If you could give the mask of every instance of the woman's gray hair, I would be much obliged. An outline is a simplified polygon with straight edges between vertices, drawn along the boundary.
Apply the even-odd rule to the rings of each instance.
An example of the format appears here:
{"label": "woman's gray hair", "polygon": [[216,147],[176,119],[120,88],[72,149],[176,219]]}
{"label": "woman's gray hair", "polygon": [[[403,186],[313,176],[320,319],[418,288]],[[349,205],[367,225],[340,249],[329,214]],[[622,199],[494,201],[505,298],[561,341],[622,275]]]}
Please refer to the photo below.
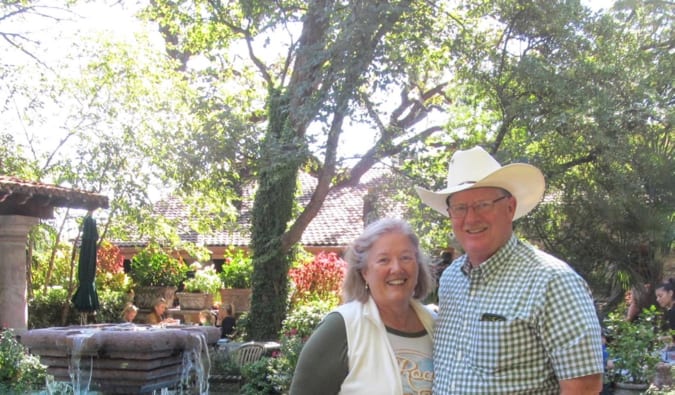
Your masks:
{"label": "woman's gray hair", "polygon": [[348,264],[342,288],[342,296],[345,303],[355,300],[365,303],[368,299],[369,293],[366,287],[366,283],[361,274],[362,270],[366,268],[368,254],[373,244],[384,235],[392,233],[400,233],[408,237],[415,249],[415,254],[418,267],[418,278],[413,297],[417,299],[423,299],[431,292],[435,282],[426,257],[420,250],[418,238],[408,223],[399,219],[385,218],[374,222],[367,226],[361,235],[351,243],[346,252],[344,258]]}

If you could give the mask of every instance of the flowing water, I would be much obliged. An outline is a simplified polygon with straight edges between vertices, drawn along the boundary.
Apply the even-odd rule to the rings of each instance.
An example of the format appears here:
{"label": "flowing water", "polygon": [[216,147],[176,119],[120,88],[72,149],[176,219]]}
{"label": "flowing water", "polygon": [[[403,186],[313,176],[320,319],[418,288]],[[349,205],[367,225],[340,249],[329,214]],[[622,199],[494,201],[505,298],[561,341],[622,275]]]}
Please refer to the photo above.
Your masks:
{"label": "flowing water", "polygon": [[86,331],[72,336],[72,345],[71,356],[68,370],[73,388],[74,394],[88,395],[91,382],[93,364],[93,357],[89,355],[89,370],[81,368],[82,351],[85,341],[93,335],[95,331]]}
{"label": "flowing water", "polygon": [[199,345],[190,350],[186,350],[183,355],[183,359],[180,386],[182,388],[193,388],[199,395],[206,395],[209,391],[209,386],[208,379],[210,368],[210,359],[206,337],[200,333],[190,333],[191,337]]}
{"label": "flowing water", "polygon": [[[67,336],[72,343],[68,365],[68,372],[70,379],[70,383],[57,381],[49,378],[47,379],[45,392],[39,392],[39,395],[92,395],[103,393],[90,390],[92,381],[94,362],[91,352],[83,354],[88,339],[100,330],[111,331],[129,331],[148,330],[148,327],[137,327],[132,324],[123,324],[102,328],[80,328],[81,332]],[[209,395],[209,386],[210,358],[206,335],[202,333],[189,331],[190,340],[183,351],[179,383],[167,387],[148,392],[153,395]]]}

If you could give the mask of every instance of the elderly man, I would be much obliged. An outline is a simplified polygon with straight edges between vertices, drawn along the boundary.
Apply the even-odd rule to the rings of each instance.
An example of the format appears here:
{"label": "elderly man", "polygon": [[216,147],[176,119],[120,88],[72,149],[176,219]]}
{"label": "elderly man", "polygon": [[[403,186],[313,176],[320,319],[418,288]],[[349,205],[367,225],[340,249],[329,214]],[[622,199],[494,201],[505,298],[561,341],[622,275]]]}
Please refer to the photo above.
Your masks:
{"label": "elderly man", "polygon": [[451,220],[454,233],[465,254],[457,259],[444,272],[440,280],[439,295],[439,313],[434,341],[434,394],[597,394],[601,392],[603,365],[600,325],[588,287],[584,280],[565,263],[524,243],[513,234],[513,221],[529,213],[541,201],[545,185],[544,177],[537,168],[526,164],[511,164],[503,167],[480,146],[469,150],[456,152],[450,161],[447,188],[437,192],[415,188],[422,201]]}

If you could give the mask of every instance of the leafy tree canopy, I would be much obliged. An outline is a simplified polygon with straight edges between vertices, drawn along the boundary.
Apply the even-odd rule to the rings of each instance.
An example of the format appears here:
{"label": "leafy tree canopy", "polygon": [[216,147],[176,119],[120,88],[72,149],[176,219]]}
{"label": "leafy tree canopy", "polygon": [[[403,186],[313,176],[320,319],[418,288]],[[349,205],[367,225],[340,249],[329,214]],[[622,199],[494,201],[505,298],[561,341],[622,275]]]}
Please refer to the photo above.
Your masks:
{"label": "leafy tree canopy", "polygon": [[[245,187],[254,179],[259,186],[253,224],[258,290],[254,294],[254,310],[271,300],[283,301],[262,317],[275,317],[251,333],[269,337],[280,324],[284,306],[288,255],[332,187],[355,182],[376,163],[386,163],[399,174],[400,198],[408,202],[410,217],[428,248],[443,249],[450,243],[450,223],[421,205],[412,192],[412,185],[442,188],[449,158],[455,150],[482,144],[502,162],[527,161],[541,168],[547,177],[547,198],[537,211],[517,224],[517,231],[569,262],[589,280],[600,296],[615,294],[630,283],[655,282],[660,278],[665,255],[672,250],[674,172],[672,123],[673,93],[673,8],[666,2],[620,1],[608,12],[594,13],[577,2],[546,2],[530,0],[473,1],[469,3],[414,1],[251,1],[155,0],[139,15],[160,32],[163,54],[145,38],[133,46],[104,40],[84,42],[52,69],[77,71],[55,75],[43,70],[37,79],[22,78],[21,68],[1,68],[21,111],[28,130],[45,122],[54,107],[60,111],[59,136],[48,153],[29,148],[7,149],[0,170],[108,193],[112,198],[110,231],[119,235],[130,222],[142,233],[170,233],[171,222],[157,221],[149,213],[148,185],[160,180],[160,187],[176,191],[193,205],[198,229],[222,226],[234,217]],[[295,177],[300,168],[319,176],[318,186],[307,207],[294,207]],[[77,148],[74,155],[54,154],[67,142]],[[358,135],[358,151],[344,137],[349,131]],[[0,129],[7,144],[13,144],[14,130]],[[14,107],[6,100],[1,116],[8,117]]]}

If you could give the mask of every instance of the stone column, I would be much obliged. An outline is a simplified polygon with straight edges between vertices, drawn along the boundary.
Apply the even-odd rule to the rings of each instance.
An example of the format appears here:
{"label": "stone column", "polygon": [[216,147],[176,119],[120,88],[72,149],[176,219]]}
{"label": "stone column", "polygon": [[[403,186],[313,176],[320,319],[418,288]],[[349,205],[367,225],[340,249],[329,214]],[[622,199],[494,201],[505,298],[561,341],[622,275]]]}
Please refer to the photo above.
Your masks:
{"label": "stone column", "polygon": [[27,329],[27,293],[26,270],[26,246],[28,233],[33,226],[39,223],[39,218],[11,215],[0,215],[0,326],[21,330]]}

